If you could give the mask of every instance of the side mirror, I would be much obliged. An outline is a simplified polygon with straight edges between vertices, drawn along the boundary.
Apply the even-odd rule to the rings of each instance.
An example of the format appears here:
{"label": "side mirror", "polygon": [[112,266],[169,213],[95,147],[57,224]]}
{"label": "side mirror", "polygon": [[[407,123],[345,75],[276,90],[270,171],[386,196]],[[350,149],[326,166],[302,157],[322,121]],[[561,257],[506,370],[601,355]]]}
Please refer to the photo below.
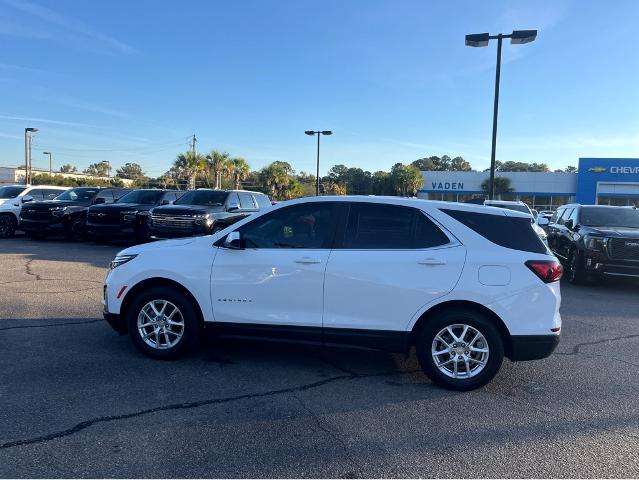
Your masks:
{"label": "side mirror", "polygon": [[166,199],[165,199],[161,201],[160,205],[168,205],[173,203],[173,202]]}
{"label": "side mirror", "polygon": [[223,246],[226,248],[239,250],[244,248],[240,233],[237,231],[233,231],[227,235],[224,241]]}
{"label": "side mirror", "polygon": [[549,223],[549,219],[545,217],[541,216],[540,215],[537,219],[537,222],[539,226],[547,226]]}
{"label": "side mirror", "polygon": [[22,203],[26,203],[31,202],[34,200],[32,196],[28,195],[26,195],[22,197]]}
{"label": "side mirror", "polygon": [[95,205],[99,204],[103,204],[106,203],[106,199],[101,197],[102,198],[96,198],[92,203]]}
{"label": "side mirror", "polygon": [[229,203],[228,207],[227,205],[227,210],[228,212],[232,212],[236,211],[240,209],[240,207],[239,203],[238,203],[232,202],[234,203]]}

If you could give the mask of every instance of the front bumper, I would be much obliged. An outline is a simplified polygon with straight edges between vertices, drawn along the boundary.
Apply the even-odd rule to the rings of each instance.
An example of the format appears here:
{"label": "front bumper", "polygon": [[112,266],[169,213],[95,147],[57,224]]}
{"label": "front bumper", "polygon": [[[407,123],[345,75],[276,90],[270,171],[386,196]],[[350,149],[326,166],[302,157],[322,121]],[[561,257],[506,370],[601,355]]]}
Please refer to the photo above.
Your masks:
{"label": "front bumper", "polygon": [[37,220],[27,219],[21,218],[19,227],[22,231],[29,232],[43,233],[50,232],[58,232],[62,231],[64,227],[64,223],[63,219],[55,220]]}
{"label": "front bumper", "polygon": [[551,355],[556,348],[560,341],[560,335],[514,335],[510,337],[512,341],[511,350],[508,356],[513,361],[522,361],[543,359]]}
{"label": "front bumper", "polygon": [[136,231],[132,224],[125,224],[121,225],[113,224],[97,224],[87,223],[86,227],[88,235],[98,237],[109,237],[113,236],[122,237],[131,237],[135,235]]}
{"label": "front bumper", "polygon": [[584,253],[584,267],[586,272],[591,274],[598,275],[624,276],[631,277],[639,277],[639,261],[611,259],[602,252],[587,250]]}
{"label": "front bumper", "polygon": [[126,334],[127,330],[124,317],[119,314],[115,314],[107,312],[103,312],[104,318],[114,330],[120,334]]}
{"label": "front bumper", "polygon": [[204,225],[198,225],[191,228],[185,229],[157,227],[151,226],[149,230],[152,237],[163,239],[178,238],[195,236],[208,235],[211,233],[212,229]]}

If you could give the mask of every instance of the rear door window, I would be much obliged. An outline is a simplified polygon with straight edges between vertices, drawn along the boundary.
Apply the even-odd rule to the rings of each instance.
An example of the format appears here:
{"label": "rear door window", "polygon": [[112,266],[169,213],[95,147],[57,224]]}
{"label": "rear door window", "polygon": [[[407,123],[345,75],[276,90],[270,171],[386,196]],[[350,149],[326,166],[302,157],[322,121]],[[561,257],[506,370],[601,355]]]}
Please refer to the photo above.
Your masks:
{"label": "rear door window", "polygon": [[353,203],[350,208],[347,225],[342,246],[346,249],[367,249],[402,250],[418,248],[428,248],[445,244],[450,242],[447,236],[420,210],[409,207],[371,203]]}
{"label": "rear door window", "polygon": [[517,250],[543,254],[548,252],[546,248],[533,229],[529,218],[513,217],[502,215],[488,214],[468,211],[445,209],[440,210],[453,218],[491,242],[503,247]]}
{"label": "rear door window", "polygon": [[271,206],[271,203],[269,199],[266,195],[262,194],[254,194],[254,197],[259,208],[262,209],[267,208]]}

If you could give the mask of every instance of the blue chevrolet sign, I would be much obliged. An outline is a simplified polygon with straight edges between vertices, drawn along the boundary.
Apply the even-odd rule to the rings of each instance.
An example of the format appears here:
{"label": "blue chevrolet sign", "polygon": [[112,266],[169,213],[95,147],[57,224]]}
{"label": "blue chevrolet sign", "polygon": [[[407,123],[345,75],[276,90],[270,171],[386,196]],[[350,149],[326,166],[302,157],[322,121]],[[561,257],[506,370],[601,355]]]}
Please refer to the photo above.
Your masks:
{"label": "blue chevrolet sign", "polygon": [[[593,204],[597,203],[597,199],[598,185],[603,184],[610,185],[614,185],[615,189],[620,192],[619,195],[623,197],[624,184],[629,185],[636,185],[639,181],[639,158],[580,158],[579,162],[576,198],[577,202],[583,204]],[[629,193],[628,196],[634,196],[634,193]]]}

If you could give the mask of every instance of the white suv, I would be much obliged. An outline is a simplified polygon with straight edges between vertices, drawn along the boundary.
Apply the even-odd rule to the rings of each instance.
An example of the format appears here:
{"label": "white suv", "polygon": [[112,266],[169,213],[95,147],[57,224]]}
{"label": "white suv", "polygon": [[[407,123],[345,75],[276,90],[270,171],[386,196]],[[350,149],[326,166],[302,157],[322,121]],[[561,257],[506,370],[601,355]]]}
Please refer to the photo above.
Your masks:
{"label": "white suv", "polygon": [[366,346],[396,352],[407,352],[414,344],[422,369],[435,382],[448,388],[467,390],[483,386],[495,376],[505,356],[513,360],[541,359],[551,354],[558,343],[561,324],[559,311],[561,266],[533,232],[528,215],[509,210],[487,209],[481,206],[391,197],[322,197],[288,201],[239,222],[212,236],[163,241],[125,249],[114,258],[104,288],[105,319],[120,333],[129,332],[136,346],[149,356],[170,359],[186,352],[203,333],[272,337]]}
{"label": "white suv", "polygon": [[51,200],[68,189],[68,187],[51,186],[41,185],[36,186],[22,185],[8,185],[4,186],[0,186],[0,238],[7,238],[12,237],[19,225],[19,218],[23,203],[34,201]]}

